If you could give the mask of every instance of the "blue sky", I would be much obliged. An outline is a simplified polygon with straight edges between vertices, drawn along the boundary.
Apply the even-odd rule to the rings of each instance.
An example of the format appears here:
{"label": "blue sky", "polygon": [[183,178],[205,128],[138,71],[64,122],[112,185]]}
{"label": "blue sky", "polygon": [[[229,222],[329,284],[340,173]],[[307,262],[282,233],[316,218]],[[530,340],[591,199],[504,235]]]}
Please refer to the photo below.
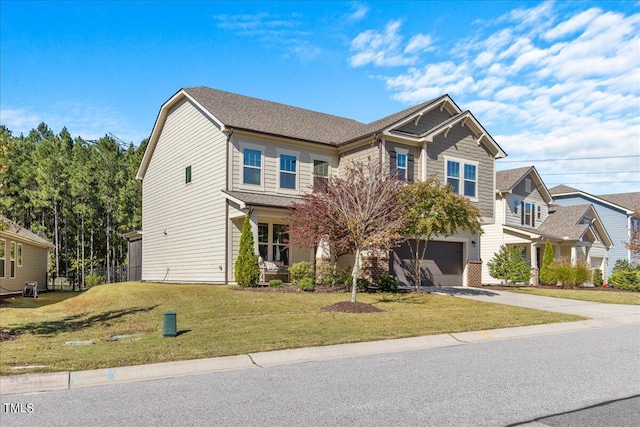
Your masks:
{"label": "blue sky", "polygon": [[43,121],[58,133],[66,125],[72,135],[92,140],[109,133],[134,144],[149,136],[160,106],[182,87],[206,86],[369,122],[447,92],[463,110],[469,109],[510,156],[498,163],[499,170],[534,164],[549,188],[561,182],[594,194],[640,191],[640,1],[523,2],[519,1],[224,2],[0,1],[0,121],[16,134],[25,133]]}

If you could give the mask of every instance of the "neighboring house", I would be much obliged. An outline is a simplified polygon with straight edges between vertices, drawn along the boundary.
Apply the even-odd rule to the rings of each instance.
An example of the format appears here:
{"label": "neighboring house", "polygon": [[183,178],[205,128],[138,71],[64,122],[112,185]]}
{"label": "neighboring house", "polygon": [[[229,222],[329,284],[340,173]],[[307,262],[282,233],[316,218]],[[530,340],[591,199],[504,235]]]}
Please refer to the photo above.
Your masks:
{"label": "neighboring house", "polygon": [[609,234],[614,245],[609,251],[609,257],[608,274],[610,275],[617,259],[622,259],[631,262],[638,262],[637,258],[638,254],[627,249],[625,245],[631,235],[631,230],[637,229],[640,218],[636,217],[634,212],[640,205],[640,192],[600,195],[593,195],[574,188],[562,185],[549,189],[556,203],[562,206],[569,206],[580,204],[589,203],[593,205]]}
{"label": "neighboring house", "polygon": [[[493,223],[495,159],[507,156],[470,112],[461,110],[448,95],[409,108],[369,124],[348,119],[204,87],[181,89],[161,107],[137,175],[142,180],[143,200],[142,280],[150,281],[220,283],[234,282],[234,264],[237,257],[243,219],[248,213],[252,226],[256,250],[264,260],[284,266],[300,261],[313,261],[314,253],[287,247],[285,229],[289,207],[319,182],[318,178],[337,174],[351,161],[380,160],[401,179],[409,181],[435,176],[442,182],[449,182],[457,192],[470,198],[480,208],[484,223]],[[467,280],[467,266],[479,260],[479,236],[465,233],[451,238],[433,241],[425,265],[434,284],[464,284]],[[393,253],[390,270],[399,277],[407,277],[402,266],[407,257],[402,247]],[[352,257],[341,257],[341,264],[350,264]]]}
{"label": "neighboring house", "polygon": [[26,282],[37,282],[38,290],[46,290],[49,250],[54,248],[54,245],[5,217],[0,215],[0,295],[22,293]]}
{"label": "neighboring house", "polygon": [[556,206],[552,195],[533,166],[496,172],[496,223],[485,226],[481,241],[481,254],[483,262],[482,280],[483,284],[499,284],[502,279],[491,277],[486,263],[493,258],[502,245],[522,246],[533,270],[531,283],[537,284],[537,273],[541,265],[546,241],[551,243],[556,259],[564,258],[570,260],[572,264],[582,261],[586,262],[593,268],[600,268],[605,274],[608,263],[607,251],[612,245],[611,239],[597,212],[591,204],[584,204],[568,207]]}

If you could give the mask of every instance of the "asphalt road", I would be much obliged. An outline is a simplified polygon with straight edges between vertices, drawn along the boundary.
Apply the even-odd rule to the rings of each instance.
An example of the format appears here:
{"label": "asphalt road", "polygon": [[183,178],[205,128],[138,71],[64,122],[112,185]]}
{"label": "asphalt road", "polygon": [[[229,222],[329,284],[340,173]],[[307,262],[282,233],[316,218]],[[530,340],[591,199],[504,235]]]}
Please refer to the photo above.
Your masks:
{"label": "asphalt road", "polygon": [[18,426],[391,426],[586,426],[619,427],[640,425],[640,337],[640,326],[618,327],[398,353],[194,376],[162,380],[22,395],[0,396],[0,423],[1,427]]}

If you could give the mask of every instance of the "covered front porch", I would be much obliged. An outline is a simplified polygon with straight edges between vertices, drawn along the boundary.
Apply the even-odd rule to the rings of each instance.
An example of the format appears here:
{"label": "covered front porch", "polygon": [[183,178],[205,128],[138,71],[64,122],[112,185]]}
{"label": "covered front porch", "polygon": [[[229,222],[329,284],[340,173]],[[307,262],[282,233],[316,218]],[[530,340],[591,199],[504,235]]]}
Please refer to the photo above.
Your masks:
{"label": "covered front porch", "polygon": [[555,260],[563,259],[568,260],[572,266],[584,261],[591,269],[599,269],[606,275],[608,261],[607,246],[597,239],[597,235],[588,229],[580,238],[559,237],[511,227],[505,225],[503,234],[505,246],[519,246],[524,248],[526,258],[529,262],[532,272],[529,284],[534,285],[539,285],[539,273],[542,263],[545,245],[548,239],[553,250]]}
{"label": "covered front porch", "polygon": [[[230,236],[227,250],[230,255],[227,259],[228,263],[228,271],[234,272],[235,262],[239,254],[240,238],[244,219],[248,215],[252,230],[255,253],[259,255],[261,271],[261,282],[267,282],[272,279],[279,279],[285,282],[289,281],[288,269],[292,264],[303,261],[312,262],[314,257],[313,251],[295,247],[295,243],[289,246],[289,237],[287,232],[289,207],[299,199],[292,197],[279,196],[233,191],[225,192],[228,203],[228,235]],[[230,277],[229,282],[235,282],[234,278]]]}

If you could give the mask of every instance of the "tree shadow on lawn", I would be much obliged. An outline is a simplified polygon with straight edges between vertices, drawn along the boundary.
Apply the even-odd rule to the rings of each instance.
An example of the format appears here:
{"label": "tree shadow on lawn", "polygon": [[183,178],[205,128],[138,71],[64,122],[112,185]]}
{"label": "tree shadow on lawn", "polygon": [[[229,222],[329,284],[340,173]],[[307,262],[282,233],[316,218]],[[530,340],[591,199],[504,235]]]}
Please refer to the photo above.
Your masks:
{"label": "tree shadow on lawn", "polygon": [[[455,296],[498,296],[498,293],[475,288],[438,286],[422,286],[419,293],[443,294]],[[414,287],[411,292],[396,293],[389,295],[388,293],[377,300],[381,303],[398,302],[409,304],[416,304],[420,305],[427,304],[427,302],[423,300],[416,300],[410,296],[417,294]]]}
{"label": "tree shadow on lawn", "polygon": [[14,335],[19,335],[29,333],[36,335],[56,335],[60,333],[77,331],[94,326],[99,325],[137,313],[148,312],[159,306],[157,305],[150,307],[108,311],[103,313],[86,317],[86,314],[68,316],[60,320],[52,321],[33,322],[11,329],[9,332]]}

